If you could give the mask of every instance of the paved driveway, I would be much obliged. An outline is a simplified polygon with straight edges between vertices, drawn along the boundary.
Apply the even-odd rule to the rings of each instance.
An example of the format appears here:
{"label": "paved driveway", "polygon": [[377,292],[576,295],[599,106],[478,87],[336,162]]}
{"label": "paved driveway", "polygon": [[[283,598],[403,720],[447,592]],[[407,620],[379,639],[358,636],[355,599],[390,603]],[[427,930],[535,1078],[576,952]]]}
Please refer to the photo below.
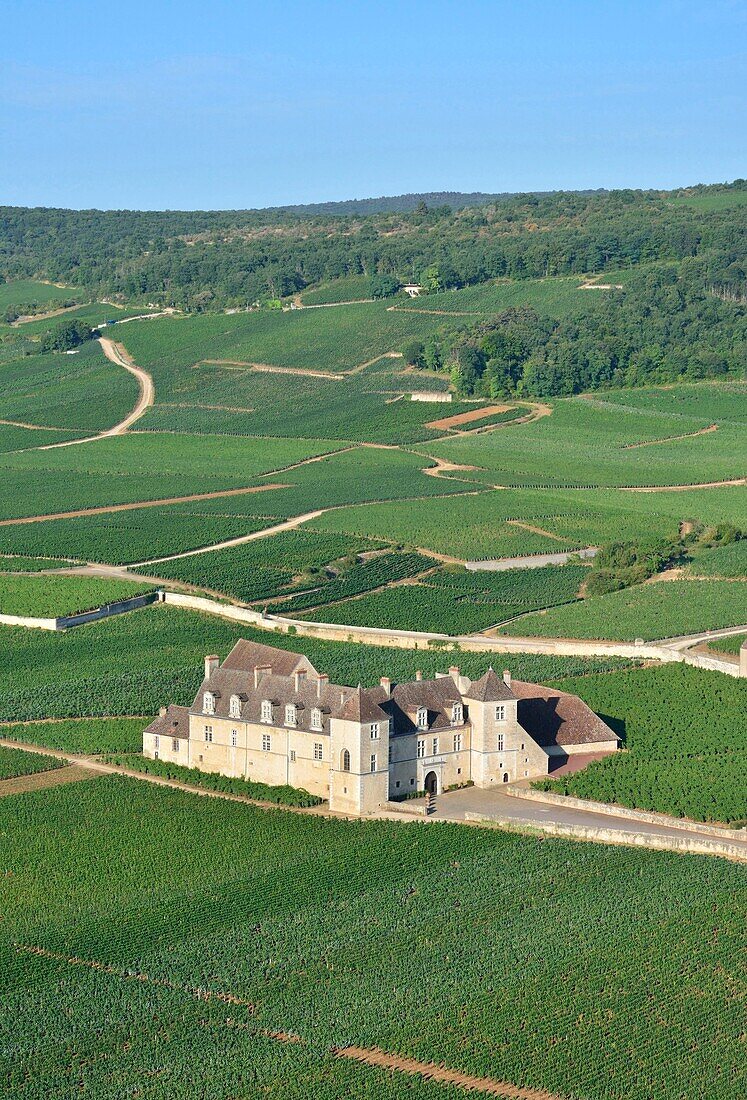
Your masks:
{"label": "paved driveway", "polygon": [[[661,824],[636,821],[626,817],[543,803],[508,795],[501,788],[485,790],[472,787],[439,795],[436,801],[436,810],[431,819],[457,821],[464,820],[466,812],[514,821],[518,824],[539,827],[547,823],[598,828],[628,833],[682,838],[684,834],[699,839],[710,839],[702,833],[689,829],[686,824],[669,825],[664,817]],[[747,855],[747,830],[734,831],[725,829],[724,841],[743,847]]]}

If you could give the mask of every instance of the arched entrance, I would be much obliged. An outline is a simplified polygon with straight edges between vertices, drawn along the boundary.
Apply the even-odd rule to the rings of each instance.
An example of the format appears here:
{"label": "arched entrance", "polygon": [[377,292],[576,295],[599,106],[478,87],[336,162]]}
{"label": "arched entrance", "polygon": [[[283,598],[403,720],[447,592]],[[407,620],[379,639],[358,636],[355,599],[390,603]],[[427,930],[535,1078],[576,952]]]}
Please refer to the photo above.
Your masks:
{"label": "arched entrance", "polygon": [[509,781],[509,774],[508,772],[504,772],[502,778],[502,782],[504,783],[508,783]]}
{"label": "arched entrance", "polygon": [[436,771],[430,771],[425,777],[424,786],[425,784],[425,790],[428,795],[435,796],[438,792],[438,781]]}

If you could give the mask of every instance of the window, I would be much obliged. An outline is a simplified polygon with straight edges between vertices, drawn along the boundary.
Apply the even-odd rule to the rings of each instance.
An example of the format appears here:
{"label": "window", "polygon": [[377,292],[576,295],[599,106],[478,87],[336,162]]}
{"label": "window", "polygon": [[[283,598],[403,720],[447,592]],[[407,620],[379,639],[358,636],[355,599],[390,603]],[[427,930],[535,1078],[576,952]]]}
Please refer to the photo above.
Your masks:
{"label": "window", "polygon": [[323,743],[314,742],[314,760],[319,761],[323,759]]}
{"label": "window", "polygon": [[504,704],[496,705],[495,712],[495,721],[504,721],[506,716],[506,709]]}
{"label": "window", "polygon": [[400,781],[396,781],[395,786],[397,788],[401,787],[400,786]]}
{"label": "window", "polygon": [[370,772],[376,772],[377,768],[377,754],[371,754],[370,761]]}
{"label": "window", "polygon": [[452,724],[461,724],[463,721],[463,705],[460,703],[455,703],[452,708]]}
{"label": "window", "polygon": [[370,729],[370,733],[371,739],[378,739],[380,735],[380,727],[379,723],[372,723]]}
{"label": "window", "polygon": [[462,734],[455,734],[454,736],[453,743],[454,751],[458,752],[462,750]]}
{"label": "window", "polygon": [[215,695],[211,692],[205,692],[203,696],[203,712],[211,715],[215,713]]}
{"label": "window", "polygon": [[237,747],[238,741],[238,731],[235,729],[231,729],[231,747]]}
{"label": "window", "polygon": [[204,730],[204,736],[205,742],[209,743],[213,741],[213,729],[212,725],[205,725]]}
{"label": "window", "polygon": [[525,743],[521,743],[521,750],[524,751],[525,749]]}
{"label": "window", "polygon": [[409,780],[410,786],[414,786],[414,778],[410,778],[410,782]]}
{"label": "window", "polygon": [[177,752],[179,751],[180,747],[180,743],[179,739],[172,739],[172,751]]}
{"label": "window", "polygon": [[349,751],[345,748],[342,753],[341,760],[341,767],[343,772],[349,772],[351,767],[351,760]]}
{"label": "window", "polygon": [[417,742],[417,757],[422,759],[425,755],[425,740],[420,738]]}
{"label": "window", "polygon": [[296,727],[296,706],[293,704],[288,704],[285,708],[285,725]]}
{"label": "window", "polygon": [[241,701],[238,695],[232,695],[230,699],[229,710],[229,716],[232,718],[239,718],[241,713]]}
{"label": "window", "polygon": [[261,721],[267,723],[271,723],[273,719],[272,706],[272,702],[269,700],[263,700],[261,704]]}
{"label": "window", "polygon": [[504,749],[504,734],[497,734],[497,751],[502,752]]}
{"label": "window", "polygon": [[311,714],[311,729],[319,731],[323,730],[323,718],[322,711],[318,708],[313,708]]}
{"label": "window", "polygon": [[160,745],[160,740],[159,735],[154,735],[153,740],[153,745],[154,749],[158,749]]}
{"label": "window", "polygon": [[428,723],[427,709],[424,707],[420,707],[417,712],[417,725],[419,729],[427,729]]}
{"label": "window", "polygon": [[432,754],[437,756],[439,749],[439,740],[436,736],[432,740]]}
{"label": "window", "polygon": [[262,751],[267,751],[268,753],[271,749],[271,740],[270,735],[266,734],[262,734]]}
{"label": "window", "polygon": [[296,761],[296,751],[294,750],[290,750],[289,756],[291,764],[292,763]]}

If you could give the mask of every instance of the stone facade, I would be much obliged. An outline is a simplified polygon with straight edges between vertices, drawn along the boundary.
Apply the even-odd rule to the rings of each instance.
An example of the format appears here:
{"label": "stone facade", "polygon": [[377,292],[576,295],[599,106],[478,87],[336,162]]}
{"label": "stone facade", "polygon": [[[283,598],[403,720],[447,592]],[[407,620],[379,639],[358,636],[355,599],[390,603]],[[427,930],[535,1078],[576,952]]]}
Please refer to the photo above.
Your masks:
{"label": "stone facade", "polygon": [[149,757],[275,785],[287,784],[328,799],[332,810],[358,815],[373,813],[387,802],[426,790],[433,794],[468,783],[483,787],[546,775],[554,758],[576,752],[616,751],[618,737],[577,697],[499,676],[490,668],[478,681],[471,681],[455,667],[433,679],[394,685],[386,676],[375,689],[334,685],[302,655],[240,640],[221,666],[217,656],[206,656],[203,682],[191,707],[168,706],[144,732],[143,751]]}

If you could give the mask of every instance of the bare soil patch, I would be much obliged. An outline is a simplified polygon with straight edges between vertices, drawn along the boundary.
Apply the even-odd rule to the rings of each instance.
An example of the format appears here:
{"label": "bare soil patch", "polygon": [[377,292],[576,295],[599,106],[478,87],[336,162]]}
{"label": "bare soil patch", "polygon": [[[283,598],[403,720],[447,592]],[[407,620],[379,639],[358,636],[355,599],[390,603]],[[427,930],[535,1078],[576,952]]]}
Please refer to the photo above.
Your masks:
{"label": "bare soil patch", "polygon": [[332,1048],[336,1057],[351,1059],[368,1065],[390,1069],[412,1075],[416,1075],[428,1080],[451,1084],[469,1091],[475,1091],[503,1098],[503,1100],[560,1100],[559,1096],[542,1089],[525,1088],[494,1079],[467,1074],[439,1065],[391,1054],[381,1050],[349,1046],[340,1048]]}
{"label": "bare soil patch", "polygon": [[0,781],[0,797],[26,793],[35,790],[54,787],[68,783],[94,778],[95,772],[85,766],[77,765],[72,765],[64,768],[54,768],[50,770],[7,779]]}
{"label": "bare soil patch", "polygon": [[491,405],[493,406],[482,407],[463,413],[428,422],[425,426],[434,429],[448,429],[488,418],[488,417],[510,411],[512,406],[506,405]]}
{"label": "bare soil patch", "polygon": [[287,488],[287,484],[275,483],[256,486],[175,497],[90,508],[58,513],[0,520],[0,526],[5,526],[50,521],[60,519],[73,518],[161,506],[256,493],[277,489]]}
{"label": "bare soil patch", "polygon": [[712,425],[694,432],[659,439],[651,440],[626,445],[621,449],[635,449],[665,444],[677,441],[696,437],[712,433],[718,430],[718,424],[712,424]]}

